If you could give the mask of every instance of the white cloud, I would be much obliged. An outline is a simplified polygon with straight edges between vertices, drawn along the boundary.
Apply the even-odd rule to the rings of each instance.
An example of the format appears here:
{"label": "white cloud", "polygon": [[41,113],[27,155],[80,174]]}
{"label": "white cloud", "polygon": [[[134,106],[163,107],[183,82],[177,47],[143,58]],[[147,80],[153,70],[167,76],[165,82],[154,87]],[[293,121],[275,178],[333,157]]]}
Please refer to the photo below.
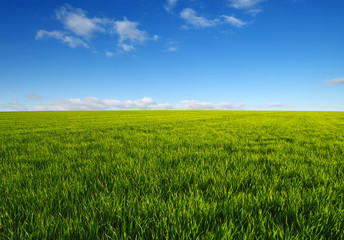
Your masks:
{"label": "white cloud", "polygon": [[185,10],[184,8],[180,14],[180,17],[185,20],[188,25],[191,25],[197,28],[200,28],[211,27],[216,25],[221,22],[219,21],[221,20],[217,19],[210,20],[204,17],[198,16],[196,11],[190,8],[186,8]]}
{"label": "white cloud", "polygon": [[127,52],[134,50],[136,48],[132,45],[123,43],[119,43],[118,46],[123,50]]}
{"label": "white cloud", "polygon": [[103,100],[104,104],[108,106],[109,107],[124,109],[151,109],[152,106],[157,105],[157,104],[153,99],[148,97],[144,97],[144,98],[137,100],[132,101],[132,100],[123,101],[123,102],[116,100]]}
{"label": "white cloud", "polygon": [[256,7],[259,3],[263,1],[264,0],[228,0],[230,6],[234,8],[241,9],[248,9]]}
{"label": "white cloud", "polygon": [[[126,19],[128,18],[125,18],[121,21],[116,21],[114,22],[114,26],[115,30],[119,37],[119,43],[122,43],[126,41],[129,41],[133,43],[137,43],[144,44],[144,42],[150,39],[147,33],[144,31],[139,30],[137,27],[140,24],[137,22],[133,22]],[[156,38],[158,37],[154,36],[154,40],[158,39]]]}
{"label": "white cloud", "polygon": [[153,37],[149,37],[147,33],[144,31],[138,29],[138,27],[139,23],[137,22],[129,21],[127,18],[123,17],[125,18],[121,21],[114,21],[113,26],[115,32],[119,37],[118,43],[117,45],[123,50],[127,52],[131,51],[135,49],[134,44],[138,44],[143,45],[146,41],[150,40],[154,40],[154,41],[158,40],[158,36],[154,35]]}
{"label": "white cloud", "polygon": [[102,101],[96,98],[93,98],[89,97],[91,98],[77,99],[64,99],[58,100],[54,102],[48,102],[44,103],[39,106],[34,107],[30,110],[97,110],[106,109],[106,108],[102,102]]}
{"label": "white cloud", "polygon": [[58,100],[54,102],[48,102],[44,103],[39,106],[34,107],[30,110],[38,111],[51,110],[96,110],[117,109],[151,109],[150,106],[157,104],[150,98],[145,98],[133,101],[129,100],[121,102],[122,101],[107,99],[103,100],[93,97],[87,97],[89,98],[77,99],[64,99]]}
{"label": "white cloud", "polygon": [[224,21],[230,24],[235,27],[241,27],[247,24],[247,23],[239,19],[232,16],[228,16],[224,15],[222,16],[224,19]]}
{"label": "white cloud", "polygon": [[88,18],[84,10],[78,8],[74,8],[67,4],[66,5],[57,10],[56,11],[56,15],[57,19],[63,23],[65,28],[71,31],[75,34],[84,38],[88,39],[92,37],[95,31],[96,32],[98,31],[103,32],[106,30],[102,27],[102,24],[108,23],[108,20],[104,18]]}
{"label": "white cloud", "polygon": [[292,107],[294,106],[282,103],[270,103],[266,105],[269,107]]}
{"label": "white cloud", "polygon": [[[158,41],[158,35],[149,36],[146,31],[138,29],[139,22],[130,21],[124,17],[123,21],[117,20],[117,21],[106,18],[101,18],[95,17],[91,18],[87,16],[86,11],[78,8],[74,8],[67,4],[55,11],[56,13],[56,18],[64,24],[65,31],[53,30],[55,31],[39,30],[36,35],[36,39],[54,38],[68,45],[73,48],[80,46],[88,48],[90,43],[90,40],[96,32],[101,32],[108,35],[118,37],[116,45],[121,49],[127,52],[135,49],[135,45],[138,44],[143,45],[146,41],[151,40]],[[110,52],[105,52],[106,57],[110,57]]]}
{"label": "white cloud", "polygon": [[164,7],[167,12],[170,12],[174,7],[175,9],[176,4],[178,0],[167,0],[167,1]]}
{"label": "white cloud", "polygon": [[54,102],[47,102],[35,107],[30,109],[35,111],[56,110],[95,110],[118,109],[130,109],[153,110],[214,110],[237,109],[241,109],[245,108],[245,105],[240,103],[220,103],[216,104],[207,102],[201,102],[193,100],[191,101],[186,100],[182,101],[178,104],[174,105],[166,103],[161,104],[156,102],[151,98],[147,97],[132,101],[134,100],[121,101],[109,99],[102,100],[94,97],[87,97],[89,98],[77,99],[64,99],[58,100]]}
{"label": "white cloud", "polygon": [[68,44],[70,47],[75,48],[79,46],[81,46],[87,48],[89,47],[88,44],[84,42],[84,41],[77,37],[71,36],[64,32],[58,31],[51,31],[51,32],[44,30],[39,30],[36,35],[36,39],[54,38],[62,42],[63,43]]}
{"label": "white cloud", "polygon": [[32,100],[41,100],[42,98],[42,97],[36,94],[30,92],[30,93],[27,94],[26,97]]}
{"label": "white cloud", "polygon": [[80,39],[73,36],[65,36],[62,40],[63,42],[67,44],[71,47],[74,48],[80,46],[87,48],[88,48],[88,44],[87,44],[83,41]]}
{"label": "white cloud", "polygon": [[344,78],[338,78],[336,79],[332,79],[327,81],[327,86],[332,86],[344,84]]}

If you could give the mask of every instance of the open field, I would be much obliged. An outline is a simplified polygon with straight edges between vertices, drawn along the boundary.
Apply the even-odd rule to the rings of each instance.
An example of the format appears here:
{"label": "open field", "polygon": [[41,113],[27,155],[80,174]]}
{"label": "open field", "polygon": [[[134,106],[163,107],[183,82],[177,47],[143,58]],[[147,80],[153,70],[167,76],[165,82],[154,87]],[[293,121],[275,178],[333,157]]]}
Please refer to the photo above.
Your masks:
{"label": "open field", "polygon": [[0,112],[0,239],[203,239],[322,239],[344,239],[344,112],[276,112],[222,111],[93,111],[86,112]]}

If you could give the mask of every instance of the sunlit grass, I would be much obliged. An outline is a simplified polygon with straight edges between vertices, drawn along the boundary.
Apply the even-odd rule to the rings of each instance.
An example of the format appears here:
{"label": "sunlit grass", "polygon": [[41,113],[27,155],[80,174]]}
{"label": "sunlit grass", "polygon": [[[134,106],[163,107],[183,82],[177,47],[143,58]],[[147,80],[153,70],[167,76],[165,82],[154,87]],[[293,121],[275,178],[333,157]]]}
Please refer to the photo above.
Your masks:
{"label": "sunlit grass", "polygon": [[251,112],[229,111],[94,111],[90,112],[52,112],[0,113],[0,239],[216,239],[321,239],[344,239],[344,114],[339,112]]}

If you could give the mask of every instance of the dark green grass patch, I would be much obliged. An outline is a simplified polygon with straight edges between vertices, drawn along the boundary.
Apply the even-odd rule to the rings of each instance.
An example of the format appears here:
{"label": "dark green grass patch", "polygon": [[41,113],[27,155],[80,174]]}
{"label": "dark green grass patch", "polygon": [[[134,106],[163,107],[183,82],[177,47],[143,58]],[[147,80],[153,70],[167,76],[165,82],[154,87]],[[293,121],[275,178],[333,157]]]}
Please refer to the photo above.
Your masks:
{"label": "dark green grass patch", "polygon": [[0,112],[0,239],[344,239],[344,114],[339,112],[254,112],[220,111],[95,111],[91,112],[26,112],[20,113]]}

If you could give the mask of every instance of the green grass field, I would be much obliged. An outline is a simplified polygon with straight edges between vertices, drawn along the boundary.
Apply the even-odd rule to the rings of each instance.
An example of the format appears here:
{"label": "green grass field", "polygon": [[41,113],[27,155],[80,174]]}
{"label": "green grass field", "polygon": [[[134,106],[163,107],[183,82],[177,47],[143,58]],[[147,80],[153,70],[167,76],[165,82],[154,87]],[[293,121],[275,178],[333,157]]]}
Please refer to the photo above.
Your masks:
{"label": "green grass field", "polygon": [[344,239],[344,112],[270,112],[236,111],[92,111],[85,112],[0,112],[0,239]]}

